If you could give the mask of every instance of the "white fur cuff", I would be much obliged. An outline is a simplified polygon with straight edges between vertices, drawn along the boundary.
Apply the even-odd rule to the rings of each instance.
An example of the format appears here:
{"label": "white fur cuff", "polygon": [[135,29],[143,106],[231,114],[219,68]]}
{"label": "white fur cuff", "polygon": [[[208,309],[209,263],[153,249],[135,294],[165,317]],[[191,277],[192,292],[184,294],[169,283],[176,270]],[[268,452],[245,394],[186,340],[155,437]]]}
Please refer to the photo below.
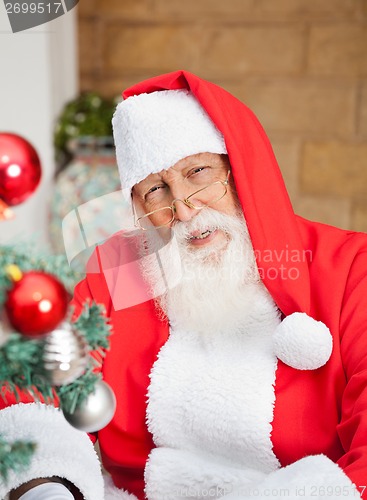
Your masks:
{"label": "white fur cuff", "polygon": [[10,472],[7,483],[0,482],[0,498],[4,498],[9,491],[32,479],[45,477],[56,476],[66,479],[75,485],[81,492],[85,500],[100,500],[104,498],[103,487],[103,481],[98,458],[88,435],[70,426],[66,421],[60,411],[51,406],[38,403],[24,404],[20,403],[6,408],[0,411],[0,434],[10,442],[17,440],[30,440],[36,443],[37,447],[31,461],[30,466],[20,473]]}
{"label": "white fur cuff", "polygon": [[175,500],[191,498],[199,499],[216,498],[222,497],[227,492],[249,489],[254,484],[259,484],[266,474],[252,469],[237,467],[227,462],[220,462],[211,456],[189,451],[165,448],[154,448],[151,453],[145,469],[146,495],[149,500]]}
{"label": "white fur cuff", "polygon": [[238,490],[222,498],[226,500],[247,500],[253,498],[271,498],[274,500],[282,500],[287,499],[291,500],[299,498],[310,500],[321,500],[341,498],[359,499],[361,497],[356,487],[340,467],[324,455],[315,455],[306,457],[286,467],[280,469],[268,475],[266,479],[254,487],[247,489]]}

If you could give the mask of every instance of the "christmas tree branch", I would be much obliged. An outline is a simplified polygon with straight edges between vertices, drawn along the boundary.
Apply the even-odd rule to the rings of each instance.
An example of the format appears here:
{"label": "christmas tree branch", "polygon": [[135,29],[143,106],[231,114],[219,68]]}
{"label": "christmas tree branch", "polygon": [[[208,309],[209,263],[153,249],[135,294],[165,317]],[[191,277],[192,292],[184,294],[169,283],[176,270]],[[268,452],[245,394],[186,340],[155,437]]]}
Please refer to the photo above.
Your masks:
{"label": "christmas tree branch", "polygon": [[[29,339],[17,332],[10,332],[7,340],[0,348],[0,398],[6,401],[7,394],[13,394],[17,400],[41,401],[59,406],[68,413],[73,413],[94,390],[97,382],[101,379],[101,375],[97,373],[106,351],[109,347],[109,336],[111,332],[103,307],[94,303],[85,304],[79,317],[74,323],[73,328],[83,335],[88,345],[89,352],[87,365],[83,374],[69,384],[56,387],[52,385],[49,374],[44,367],[44,355],[45,339]],[[71,270],[64,256],[45,256],[36,254],[31,246],[0,246],[0,312],[6,300],[7,294],[13,285],[7,271],[8,265],[16,265],[22,273],[38,270],[54,275],[63,283],[67,290],[71,293],[77,281],[80,277],[75,271]],[[36,445],[34,443],[16,441],[10,444],[0,435],[0,478],[6,480],[10,470],[19,471],[29,464]],[[66,318],[71,318],[72,312],[70,307]]]}
{"label": "christmas tree branch", "polygon": [[68,413],[73,413],[94,390],[96,382],[102,379],[101,374],[95,373],[90,369],[77,379],[71,384],[58,387],[57,392],[60,402],[60,407]]}
{"label": "christmas tree branch", "polygon": [[57,276],[63,283],[66,288],[71,294],[76,283],[80,278],[79,274],[69,267],[66,257],[62,255],[42,255],[38,253],[29,245],[10,245],[0,246],[0,304],[4,304],[7,290],[11,288],[12,284],[11,280],[8,275],[6,268],[10,265],[16,265],[24,272],[32,270],[40,270]]}
{"label": "christmas tree branch", "polygon": [[30,442],[16,441],[10,444],[0,436],[0,476],[5,482],[7,480],[10,469],[16,472],[20,472],[29,466],[33,454],[36,447],[35,443]]}
{"label": "christmas tree branch", "polygon": [[[21,390],[23,394],[31,395],[36,400],[52,401],[55,394],[60,397],[60,403],[63,408],[63,402],[69,407],[76,408],[93,390],[95,384],[99,378],[92,373],[99,363],[96,358],[90,354],[87,367],[85,373],[69,384],[56,389],[52,386],[48,378],[48,374],[43,365],[44,345],[44,340],[29,340],[18,333],[12,333],[9,339],[0,349],[0,385],[17,396],[17,390]],[[86,304],[78,320],[74,323],[74,327],[84,335],[89,346],[90,352],[96,352],[103,356],[105,351],[109,346],[110,327],[103,313],[103,308],[95,303]],[[69,403],[71,398],[74,403]]]}

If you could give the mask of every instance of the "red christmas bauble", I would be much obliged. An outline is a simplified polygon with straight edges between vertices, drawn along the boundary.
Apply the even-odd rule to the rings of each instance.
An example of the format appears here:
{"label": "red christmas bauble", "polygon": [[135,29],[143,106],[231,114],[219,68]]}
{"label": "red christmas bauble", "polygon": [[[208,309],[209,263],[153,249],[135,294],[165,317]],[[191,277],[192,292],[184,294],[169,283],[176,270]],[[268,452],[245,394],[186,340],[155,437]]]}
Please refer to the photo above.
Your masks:
{"label": "red christmas bauble", "polygon": [[64,286],[58,279],[51,275],[41,271],[30,271],[24,273],[21,279],[15,282],[12,289],[8,292],[5,307],[9,321],[16,330],[27,336],[37,337],[48,333],[54,329],[64,318],[67,310],[68,302],[68,294]]}
{"label": "red christmas bauble", "polygon": [[20,204],[28,198],[38,186],[41,178],[41,167],[39,158],[37,153],[33,146],[26,140],[18,135],[10,133],[0,133],[0,197],[6,203],[11,206]]}

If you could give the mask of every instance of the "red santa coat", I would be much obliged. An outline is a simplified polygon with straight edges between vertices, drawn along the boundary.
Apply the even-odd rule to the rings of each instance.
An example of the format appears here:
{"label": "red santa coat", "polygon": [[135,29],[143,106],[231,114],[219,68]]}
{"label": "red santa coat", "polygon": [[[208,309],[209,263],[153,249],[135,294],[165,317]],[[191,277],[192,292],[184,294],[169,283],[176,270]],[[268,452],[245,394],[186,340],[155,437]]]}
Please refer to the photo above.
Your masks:
{"label": "red santa coat", "polygon": [[[263,281],[284,316],[297,312],[304,312],[327,325],[333,337],[333,350],[329,361],[320,369],[300,371],[279,362],[276,374],[274,415],[271,436],[274,453],[283,467],[309,455],[324,454],[339,465],[361,491],[367,480],[367,239],[365,234],[346,231],[308,221],[294,214],[278,167],[266,134],[251,111],[226,91],[187,72],[179,71],[143,82],[127,90],[124,97],[157,90],[185,88],[191,90],[224,136],[237,192],[248,226]],[[126,250],[113,238],[95,252],[87,276],[76,288],[74,302],[78,312],[85,301],[91,299],[104,304],[113,327],[111,346],[103,365],[103,377],[114,389],[117,399],[117,411],[111,423],[98,434],[104,464],[111,474],[116,485],[144,498],[144,470],[148,456],[154,444],[146,426],[147,392],[151,368],[169,335],[169,323],[158,320],[152,300],[116,311],[113,307],[105,276],[107,255],[113,268],[115,262],[128,261],[132,256],[120,256]]]}

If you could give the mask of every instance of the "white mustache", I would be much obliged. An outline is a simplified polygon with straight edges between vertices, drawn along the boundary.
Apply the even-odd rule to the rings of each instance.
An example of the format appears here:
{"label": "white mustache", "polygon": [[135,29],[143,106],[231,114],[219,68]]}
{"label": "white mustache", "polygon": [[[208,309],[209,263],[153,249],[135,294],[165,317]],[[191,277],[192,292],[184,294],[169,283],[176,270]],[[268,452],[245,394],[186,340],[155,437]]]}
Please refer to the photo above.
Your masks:
{"label": "white mustache", "polygon": [[[212,231],[219,229],[228,234],[230,234],[237,230],[243,231],[245,222],[242,214],[234,215],[230,215],[222,213],[209,207],[206,207],[201,210],[190,220],[186,222],[180,221],[173,225],[172,229],[179,242],[190,239],[193,232],[197,231],[201,232]],[[247,226],[245,226],[247,234]]]}

